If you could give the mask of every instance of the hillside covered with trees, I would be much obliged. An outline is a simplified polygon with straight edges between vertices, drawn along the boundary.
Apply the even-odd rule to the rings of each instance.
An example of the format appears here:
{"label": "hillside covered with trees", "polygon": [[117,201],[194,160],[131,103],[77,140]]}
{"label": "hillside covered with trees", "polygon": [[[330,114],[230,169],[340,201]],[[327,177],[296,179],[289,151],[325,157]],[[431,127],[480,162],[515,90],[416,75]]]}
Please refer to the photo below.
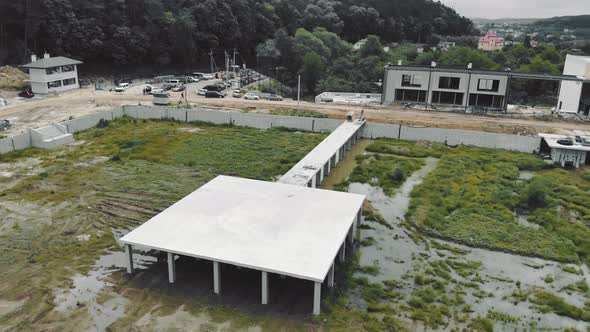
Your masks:
{"label": "hillside covered with trees", "polygon": [[324,28],[335,33],[345,41],[354,42],[370,34],[378,35],[383,41],[402,41],[429,42],[433,35],[448,35],[453,36],[474,34],[473,22],[438,2],[427,0],[180,0],[118,0],[106,1],[84,0],[0,1],[0,63],[20,64],[26,60],[29,54],[46,52],[78,58],[88,63],[112,64],[154,64],[158,65],[181,64],[189,66],[203,62],[210,49],[238,49],[244,57],[253,56],[255,46],[275,36],[276,31],[281,30],[288,35],[293,35],[300,27],[311,31],[316,28]]}

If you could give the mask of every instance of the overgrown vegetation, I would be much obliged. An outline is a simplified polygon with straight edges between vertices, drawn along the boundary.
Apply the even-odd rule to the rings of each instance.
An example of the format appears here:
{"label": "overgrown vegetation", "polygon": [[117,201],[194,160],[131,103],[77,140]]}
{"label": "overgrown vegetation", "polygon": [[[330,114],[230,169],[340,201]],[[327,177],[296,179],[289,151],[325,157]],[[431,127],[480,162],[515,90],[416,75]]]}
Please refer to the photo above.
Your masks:
{"label": "overgrown vegetation", "polygon": [[[146,121],[121,118],[77,134],[76,139],[80,144],[67,146],[54,150],[27,149],[1,155],[0,161],[34,166],[24,166],[21,174],[10,179],[10,185],[0,188],[0,211],[2,215],[0,231],[0,245],[2,252],[0,259],[0,298],[7,301],[23,301],[22,307],[9,315],[0,318],[0,325],[13,327],[17,330],[37,330],[50,326],[61,331],[78,329],[74,325],[88,315],[88,310],[77,310],[74,318],[67,318],[54,310],[54,290],[58,288],[69,289],[72,285],[71,277],[76,273],[84,274],[93,268],[97,258],[109,250],[120,250],[110,230],[128,229],[147,220],[217,175],[222,174],[269,180],[283,173],[324,138],[323,134],[292,133],[278,129],[264,130],[162,121]],[[129,293],[134,300],[127,305],[125,310],[141,316],[150,312],[153,307],[142,305],[148,300],[155,306],[170,298],[153,295],[154,290],[136,290]],[[201,300],[193,299],[186,308],[203,308]],[[123,280],[117,282],[120,292],[125,293],[126,288]],[[88,241],[78,240],[78,235],[88,235]]]}
{"label": "overgrown vegetation", "polygon": [[367,183],[377,187],[381,187],[386,194],[392,196],[396,190],[405,180],[409,176],[423,165],[423,161],[419,159],[407,158],[378,154],[365,154],[357,156],[357,165],[352,173],[344,183],[339,185],[347,187],[349,183],[359,182],[360,183]]}

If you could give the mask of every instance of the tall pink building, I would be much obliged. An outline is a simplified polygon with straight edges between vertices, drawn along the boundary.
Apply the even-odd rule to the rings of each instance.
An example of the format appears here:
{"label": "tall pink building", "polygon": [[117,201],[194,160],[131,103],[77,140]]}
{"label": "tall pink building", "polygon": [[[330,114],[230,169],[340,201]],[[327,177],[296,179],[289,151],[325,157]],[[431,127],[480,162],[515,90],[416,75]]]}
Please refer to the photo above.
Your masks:
{"label": "tall pink building", "polygon": [[501,50],[504,46],[504,39],[500,37],[497,36],[496,32],[491,31],[480,37],[479,42],[478,49],[482,50],[487,51]]}

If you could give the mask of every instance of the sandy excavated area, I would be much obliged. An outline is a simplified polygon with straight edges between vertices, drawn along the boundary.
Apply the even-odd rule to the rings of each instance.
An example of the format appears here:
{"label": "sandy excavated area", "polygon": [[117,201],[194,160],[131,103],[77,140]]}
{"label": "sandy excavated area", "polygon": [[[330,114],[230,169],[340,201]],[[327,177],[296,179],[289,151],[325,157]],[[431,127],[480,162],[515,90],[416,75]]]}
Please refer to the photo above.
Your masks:
{"label": "sandy excavated area", "polygon": [[[29,100],[16,97],[8,98],[9,105],[0,108],[0,119],[9,119],[14,126],[1,134],[8,135],[20,132],[29,127],[38,127],[91,113],[108,110],[121,105],[152,105],[152,96],[142,94],[141,86],[135,86],[122,93],[103,91],[96,91],[92,88],[81,89],[54,96],[35,97]],[[435,111],[424,111],[404,108],[400,106],[381,107],[377,106],[364,107],[366,118],[371,122],[394,123],[409,125],[474,130],[502,133],[533,135],[540,132],[566,134],[572,134],[572,130],[590,130],[590,123],[577,120],[553,120],[549,121],[522,116],[499,117]],[[274,109],[284,108],[315,111],[325,113],[331,118],[344,119],[349,111],[353,111],[358,115],[363,108],[359,106],[317,104],[287,100],[280,102],[274,102],[263,100],[247,100],[228,97],[221,99],[207,99],[191,91],[187,90],[189,103],[201,106],[266,113]],[[180,93],[172,93],[171,100],[174,104],[180,102]],[[9,93],[0,92],[1,96]]]}

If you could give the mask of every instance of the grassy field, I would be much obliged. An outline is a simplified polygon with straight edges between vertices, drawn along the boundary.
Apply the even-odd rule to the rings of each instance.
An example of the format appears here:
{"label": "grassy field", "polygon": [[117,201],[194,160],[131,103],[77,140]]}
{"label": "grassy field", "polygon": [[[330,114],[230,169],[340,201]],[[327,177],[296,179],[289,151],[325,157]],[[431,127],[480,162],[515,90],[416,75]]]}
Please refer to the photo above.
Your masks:
{"label": "grassy field", "polygon": [[[465,147],[451,148],[438,144],[430,144],[389,140],[379,140],[367,150],[387,154],[420,157],[431,156],[440,158],[439,164],[412,193],[412,200],[406,218],[422,231],[431,235],[473,246],[542,257],[565,262],[576,262],[586,259],[590,253],[587,205],[590,199],[590,178],[584,170],[574,172],[550,168],[539,157],[529,154],[481,148]],[[535,228],[519,223],[514,211],[519,211],[531,221],[543,227]],[[536,175],[531,179],[518,179],[522,171],[529,171]]]}
{"label": "grassy field", "polygon": [[[109,250],[120,250],[111,233],[111,229],[128,229],[145,221],[219,174],[232,175],[265,180],[270,180],[282,174],[324,138],[323,134],[293,133],[276,129],[264,131],[253,129],[158,121],[144,121],[122,118],[76,135],[76,144],[50,151],[29,149],[0,156],[0,164],[9,168],[13,174],[10,178],[0,178],[0,251],[0,300],[22,303],[16,310],[0,319],[0,327],[11,327],[20,330],[75,330],[88,316],[88,310],[80,308],[68,319],[54,310],[54,288],[71,288],[74,273],[86,274],[92,267],[97,258]],[[156,307],[167,308],[179,304],[161,294],[147,290],[125,291],[125,282],[113,277],[116,287],[132,299],[125,309],[129,316],[139,318]],[[214,316],[240,317],[238,313],[220,309],[209,313]],[[187,310],[202,310],[203,303],[185,303]],[[78,240],[79,235],[89,235],[89,240]]]}
{"label": "grassy field", "polygon": [[323,118],[328,118],[328,115],[326,114],[314,111],[304,110],[298,110],[291,108],[279,108],[275,109],[271,109],[270,114],[275,115],[296,116],[300,117]]}

